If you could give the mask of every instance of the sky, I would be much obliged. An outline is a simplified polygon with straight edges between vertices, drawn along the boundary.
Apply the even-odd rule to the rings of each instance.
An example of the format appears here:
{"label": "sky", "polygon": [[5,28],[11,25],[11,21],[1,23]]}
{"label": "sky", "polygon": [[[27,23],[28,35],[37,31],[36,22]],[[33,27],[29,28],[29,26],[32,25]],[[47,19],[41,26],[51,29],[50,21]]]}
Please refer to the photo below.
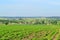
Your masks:
{"label": "sky", "polygon": [[60,0],[0,0],[0,16],[25,16],[23,17],[28,16],[60,16]]}

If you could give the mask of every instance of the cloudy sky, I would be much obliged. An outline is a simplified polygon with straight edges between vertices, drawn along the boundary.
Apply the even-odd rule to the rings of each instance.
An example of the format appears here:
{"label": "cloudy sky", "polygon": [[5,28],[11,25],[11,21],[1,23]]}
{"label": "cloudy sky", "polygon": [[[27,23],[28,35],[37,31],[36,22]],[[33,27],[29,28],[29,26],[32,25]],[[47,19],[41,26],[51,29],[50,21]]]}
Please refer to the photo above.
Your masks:
{"label": "cloudy sky", "polygon": [[0,16],[60,16],[60,0],[0,0]]}

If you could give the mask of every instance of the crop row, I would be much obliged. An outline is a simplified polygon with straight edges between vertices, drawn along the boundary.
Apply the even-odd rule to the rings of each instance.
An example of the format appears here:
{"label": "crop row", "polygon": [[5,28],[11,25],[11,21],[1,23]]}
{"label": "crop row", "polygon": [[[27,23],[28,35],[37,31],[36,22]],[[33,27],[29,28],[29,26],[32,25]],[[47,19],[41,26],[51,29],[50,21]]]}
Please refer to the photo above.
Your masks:
{"label": "crop row", "polygon": [[[16,25],[18,26],[14,25],[7,25],[9,26],[4,27],[6,26],[0,27],[0,40],[50,40],[59,39],[60,35],[59,30],[60,32],[59,27],[54,27],[53,24],[51,28],[51,26],[44,25],[46,26],[42,25],[44,26],[40,25]],[[55,36],[59,35],[58,36],[58,37]],[[10,26],[11,26],[11,27],[10,28]]]}

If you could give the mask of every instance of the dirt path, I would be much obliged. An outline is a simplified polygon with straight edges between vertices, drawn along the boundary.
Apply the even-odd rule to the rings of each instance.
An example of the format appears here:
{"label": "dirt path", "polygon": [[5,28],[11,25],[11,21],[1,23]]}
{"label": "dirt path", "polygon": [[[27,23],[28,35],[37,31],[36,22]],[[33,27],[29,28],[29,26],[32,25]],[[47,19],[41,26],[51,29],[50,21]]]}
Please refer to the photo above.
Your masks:
{"label": "dirt path", "polygon": [[28,37],[23,38],[22,40],[30,40],[35,37],[39,38],[41,35],[39,34],[42,34],[43,36],[44,32],[45,31],[41,31],[36,33],[38,35],[35,35],[35,32],[31,33]]}
{"label": "dirt path", "polygon": [[59,35],[60,29],[58,31],[54,36],[52,40],[56,40]]}
{"label": "dirt path", "polygon": [[52,40],[56,40],[57,36],[58,38],[58,33],[56,33],[53,38]]}
{"label": "dirt path", "polygon": [[24,40],[30,40],[35,36],[34,33],[31,33],[28,37],[21,39]]}

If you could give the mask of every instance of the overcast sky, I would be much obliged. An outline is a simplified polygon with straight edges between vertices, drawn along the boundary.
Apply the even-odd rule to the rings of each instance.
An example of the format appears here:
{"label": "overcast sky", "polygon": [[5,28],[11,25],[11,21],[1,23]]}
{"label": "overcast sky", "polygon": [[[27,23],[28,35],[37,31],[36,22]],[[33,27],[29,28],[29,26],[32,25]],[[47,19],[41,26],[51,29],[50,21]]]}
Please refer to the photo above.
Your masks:
{"label": "overcast sky", "polygon": [[0,16],[60,16],[60,0],[0,0]]}

